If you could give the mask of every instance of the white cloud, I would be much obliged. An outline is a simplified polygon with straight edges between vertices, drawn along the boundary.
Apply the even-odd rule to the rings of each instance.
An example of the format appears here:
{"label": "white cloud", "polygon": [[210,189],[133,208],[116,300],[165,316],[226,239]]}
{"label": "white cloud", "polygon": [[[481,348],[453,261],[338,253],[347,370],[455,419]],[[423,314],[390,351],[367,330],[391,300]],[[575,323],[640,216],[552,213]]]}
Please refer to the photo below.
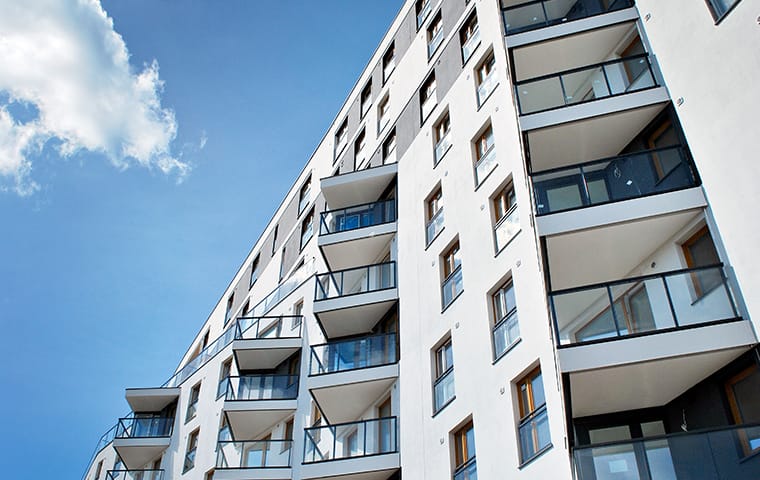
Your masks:
{"label": "white cloud", "polygon": [[176,174],[181,178],[188,172],[189,165],[172,154],[171,145],[178,131],[173,110],[161,106],[162,85],[156,60],[136,71],[129,65],[129,53],[122,37],[114,31],[113,23],[97,0],[0,0],[0,93],[9,98],[9,102],[33,105],[39,113],[36,118],[26,122],[13,116],[13,111],[0,94],[0,188],[11,189],[22,195],[30,194],[38,188],[30,176],[35,152],[39,152],[48,140],[55,139],[59,155],[67,157],[83,150],[104,154],[116,167],[123,169],[134,164]]}

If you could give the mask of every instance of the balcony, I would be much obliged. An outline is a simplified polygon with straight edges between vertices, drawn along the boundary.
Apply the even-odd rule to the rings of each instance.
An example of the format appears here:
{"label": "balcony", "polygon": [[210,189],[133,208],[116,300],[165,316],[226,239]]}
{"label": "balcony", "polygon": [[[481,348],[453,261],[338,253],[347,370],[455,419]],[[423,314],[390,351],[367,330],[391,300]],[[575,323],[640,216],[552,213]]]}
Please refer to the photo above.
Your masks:
{"label": "balcony", "polygon": [[320,222],[320,233],[318,244],[330,268],[336,270],[348,268],[352,266],[365,264],[377,258],[386,250],[389,243],[396,231],[396,199],[391,199],[322,212]]}
{"label": "balcony", "polygon": [[390,333],[333,342],[312,346],[310,367],[309,389],[329,423],[338,423],[359,417],[395,382],[398,376],[398,354],[397,337],[395,333]]}
{"label": "balcony", "polygon": [[296,410],[299,385],[299,375],[261,374],[229,377],[224,405],[224,410],[234,438],[257,438],[273,426]]}
{"label": "balcony", "polygon": [[760,425],[741,425],[715,429],[650,437],[642,439],[603,443],[574,449],[573,458],[577,480],[603,480],[621,478],[635,480],[642,479],[697,479],[704,480],[760,478],[760,456],[756,455],[760,442]]}
{"label": "balcony", "polygon": [[506,34],[511,35],[565,23],[632,7],[634,3],[630,0],[538,0],[507,7],[502,10]]}
{"label": "balcony", "polygon": [[397,438],[397,417],[385,417],[317,427],[305,429],[305,442],[302,478],[330,478],[339,477],[346,480],[372,479],[384,480],[400,468]]}
{"label": "balcony", "polygon": [[543,215],[582,208],[679,190],[698,186],[699,182],[685,147],[673,146],[626,154],[576,165],[557,168],[532,174],[532,179],[536,202],[537,215]]}
{"label": "balcony", "polygon": [[162,410],[170,404],[178,400],[180,393],[180,388],[157,387],[159,388],[132,388],[126,389],[125,397],[133,412],[157,412]]}
{"label": "balcony", "polygon": [[261,440],[259,441],[220,441],[217,445],[217,456],[214,480],[287,480],[291,478],[291,467],[293,444],[292,440]]}
{"label": "balcony", "polygon": [[387,311],[398,300],[398,292],[396,286],[396,262],[384,263],[325,273],[316,276],[314,312],[325,335],[329,338],[368,333]]}
{"label": "balcony", "polygon": [[321,190],[328,206],[333,209],[344,208],[353,205],[365,204],[377,200],[395,179],[398,167],[397,163],[390,163],[385,165],[344,173],[321,179]]}
{"label": "balcony", "polygon": [[164,480],[164,470],[150,469],[143,469],[141,470],[108,470],[105,475],[106,480]]}
{"label": "balcony", "polygon": [[116,451],[121,458],[125,467],[130,470],[139,468],[159,455],[169,446],[174,424],[174,418],[145,414],[138,414],[132,417],[119,418],[113,444]]}
{"label": "balcony", "polygon": [[301,336],[303,321],[303,316],[279,316],[277,317],[241,317],[237,319],[235,338],[233,345],[233,352],[239,370],[258,370],[273,369],[301,348]]}

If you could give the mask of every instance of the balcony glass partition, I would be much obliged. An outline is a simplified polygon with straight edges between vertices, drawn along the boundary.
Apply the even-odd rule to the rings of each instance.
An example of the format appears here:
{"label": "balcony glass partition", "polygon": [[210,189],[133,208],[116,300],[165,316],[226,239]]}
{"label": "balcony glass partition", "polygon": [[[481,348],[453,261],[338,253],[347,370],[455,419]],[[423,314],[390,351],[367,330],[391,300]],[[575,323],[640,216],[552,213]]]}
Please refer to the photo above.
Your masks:
{"label": "balcony glass partition", "polygon": [[699,432],[679,433],[636,440],[620,441],[575,448],[573,454],[576,477],[580,480],[611,480],[615,479],[638,480],[665,480],[688,479],[713,480],[724,479],[751,479],[760,478],[760,456],[751,454],[760,450],[760,425],[741,425]]}
{"label": "balcony glass partition", "polygon": [[521,462],[526,462],[534,457],[551,444],[547,410],[545,405],[540,407],[525,418],[521,420],[519,427]]}
{"label": "balcony glass partition", "polygon": [[311,346],[310,375],[318,375],[358,369],[368,368],[397,363],[397,346],[395,333],[377,335]]}
{"label": "balcony glass partition", "polygon": [[445,135],[439,140],[435,147],[434,152],[434,164],[437,165],[443,157],[448,151],[452,145],[451,140],[451,135],[448,130]]}
{"label": "balcony glass partition", "polygon": [[476,185],[480,185],[488,175],[496,168],[497,164],[495,149],[495,146],[491,146],[475,164],[475,175]]}
{"label": "balcony glass partition", "polygon": [[321,215],[320,226],[320,235],[349,231],[371,226],[379,225],[396,221],[396,203],[395,199],[388,200],[353,206],[341,209],[323,212]]}
{"label": "balcony glass partition", "polygon": [[331,272],[317,275],[315,299],[317,301],[382,290],[396,288],[396,276],[395,261],[378,264]]}
{"label": "balcony glass partition", "polygon": [[235,339],[259,339],[282,338],[300,338],[303,321],[303,316],[279,316],[277,317],[239,317],[237,321]]}
{"label": "balcony glass partition", "polygon": [[453,479],[456,480],[477,480],[477,466],[475,456],[469,460],[463,465],[454,472]]}
{"label": "balcony glass partition", "polygon": [[520,113],[524,115],[572,105],[658,86],[657,85],[648,54],[642,54],[609,61],[515,83]]}
{"label": "balcony glass partition", "polygon": [[454,399],[455,395],[454,370],[452,366],[439,378],[438,378],[434,384],[434,413],[439,411]]}
{"label": "balcony glass partition", "polygon": [[532,178],[538,216],[546,214],[618,201],[693,187],[699,184],[686,149],[680,146],[669,147],[637,152],[533,174]]}
{"label": "balcony glass partition", "polygon": [[670,272],[554,292],[549,295],[560,345],[614,338],[666,329],[670,329],[739,318],[735,303],[722,267],[718,265]]}
{"label": "balcony glass partition", "polygon": [[217,445],[217,452],[216,469],[248,469],[271,468],[287,468],[291,466],[292,440],[282,440],[240,441],[220,441]]}
{"label": "balcony glass partition", "polygon": [[436,33],[434,37],[430,39],[428,46],[428,57],[431,57],[440,45],[444,38],[443,29],[444,28],[440,28]]}
{"label": "balcony glass partition", "polygon": [[305,429],[304,463],[311,463],[392,453],[398,452],[397,437],[397,417],[386,417],[310,428]]}
{"label": "balcony glass partition", "polygon": [[500,358],[520,337],[518,318],[516,310],[514,310],[502,319],[492,329],[494,348],[494,354],[495,358]]}
{"label": "balcony glass partition", "polygon": [[494,232],[497,252],[502,250],[520,230],[519,216],[516,204],[510,210],[497,224],[494,228]]}
{"label": "balcony glass partition", "polygon": [[507,35],[529,31],[622,9],[632,7],[633,0],[537,0],[509,7],[503,9],[504,22]]}
{"label": "balcony glass partition", "polygon": [[163,417],[158,415],[144,414],[135,414],[134,416],[122,418],[118,420],[115,438],[143,438],[170,437],[173,431],[174,417]]}
{"label": "balcony glass partition", "polygon": [[444,282],[442,285],[442,300],[443,308],[445,308],[459,296],[463,290],[463,280],[461,266],[459,266]]}
{"label": "balcony glass partition", "polygon": [[430,13],[431,13],[433,5],[433,0],[425,0],[417,16],[417,29],[421,26],[427,18]]}
{"label": "balcony glass partition", "polygon": [[109,470],[106,474],[106,480],[164,480],[164,470],[154,469],[142,469],[140,470]]}
{"label": "balcony glass partition", "polygon": [[479,28],[479,26],[476,26],[474,31],[464,45],[462,45],[462,51],[463,61],[466,62],[470,57],[475,50],[481,43],[481,38]]}
{"label": "balcony glass partition", "polygon": [[428,223],[426,227],[426,244],[429,245],[437,236],[443,229],[444,225],[444,217],[443,208],[439,208],[439,209]]}
{"label": "balcony glass partition", "polygon": [[228,377],[226,396],[225,399],[229,401],[285,400],[293,399],[297,398],[298,393],[299,375],[264,374],[259,375],[249,375]]}
{"label": "balcony glass partition", "polygon": [[482,105],[494,90],[497,86],[499,82],[498,76],[495,70],[492,70],[483,80],[477,88],[477,94],[478,106]]}

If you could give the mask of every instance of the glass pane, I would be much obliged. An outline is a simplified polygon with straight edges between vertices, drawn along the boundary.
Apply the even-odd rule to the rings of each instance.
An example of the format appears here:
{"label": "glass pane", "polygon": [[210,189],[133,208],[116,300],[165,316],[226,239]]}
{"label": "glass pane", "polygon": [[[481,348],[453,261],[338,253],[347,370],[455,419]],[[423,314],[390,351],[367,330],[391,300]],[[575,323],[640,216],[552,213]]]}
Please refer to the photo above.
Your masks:
{"label": "glass pane", "polygon": [[520,109],[520,113],[525,114],[532,113],[565,105],[565,101],[563,95],[559,77],[553,77],[547,79],[521,84],[516,86]]}
{"label": "glass pane", "polygon": [[571,184],[571,185],[559,186],[548,189],[545,192],[546,198],[548,202],[548,211],[556,211],[579,207],[583,205],[582,197],[579,184]]}
{"label": "glass pane", "polygon": [[589,430],[590,443],[593,444],[610,442],[622,440],[627,440],[632,439],[629,426],[625,425],[626,426],[618,426],[594,429]]}
{"label": "glass pane", "polygon": [[598,98],[602,98],[610,95],[610,93],[601,66],[576,72],[562,75],[562,81],[566,103],[569,105]]}
{"label": "glass pane", "polygon": [[730,318],[734,318],[733,303],[722,278],[720,267],[672,275],[665,278],[679,325],[689,325]]}
{"label": "glass pane", "polygon": [[531,3],[531,4],[512,9],[506,10],[504,14],[506,31],[510,34],[518,33],[522,31],[526,31],[546,24],[546,18],[541,3]]}

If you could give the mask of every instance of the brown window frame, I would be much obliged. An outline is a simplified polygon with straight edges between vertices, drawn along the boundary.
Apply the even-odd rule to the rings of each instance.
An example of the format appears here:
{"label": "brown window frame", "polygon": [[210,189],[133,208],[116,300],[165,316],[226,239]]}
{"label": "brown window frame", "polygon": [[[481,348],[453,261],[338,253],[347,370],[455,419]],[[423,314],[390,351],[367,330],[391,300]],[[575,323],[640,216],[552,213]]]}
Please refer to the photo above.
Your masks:
{"label": "brown window frame", "polygon": [[[742,417],[741,410],[733,389],[733,386],[753,374],[758,372],[760,368],[758,364],[754,363],[728,379],[724,384],[724,388],[728,399],[730,412],[735,424],[740,425],[747,423]],[[744,429],[740,429],[738,433],[744,454],[747,456],[760,452],[760,447],[752,448],[747,433]]]}

